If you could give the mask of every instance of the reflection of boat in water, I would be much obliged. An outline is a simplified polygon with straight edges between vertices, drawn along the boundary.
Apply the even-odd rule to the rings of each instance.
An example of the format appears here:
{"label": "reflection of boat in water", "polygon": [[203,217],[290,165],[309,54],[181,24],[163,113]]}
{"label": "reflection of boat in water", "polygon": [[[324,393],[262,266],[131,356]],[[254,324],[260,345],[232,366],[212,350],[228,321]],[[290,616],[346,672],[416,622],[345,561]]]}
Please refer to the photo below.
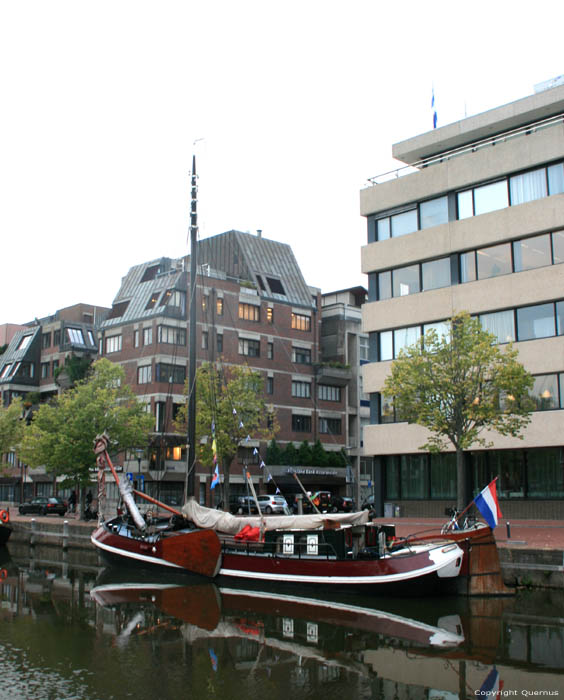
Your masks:
{"label": "reflection of boat in water", "polygon": [[140,605],[149,604],[179,620],[189,623],[211,636],[247,636],[264,638],[277,630],[287,639],[290,631],[300,627],[304,629],[304,638],[312,641],[334,636],[339,629],[343,635],[352,630],[371,637],[380,644],[384,638],[395,644],[404,644],[441,649],[456,647],[464,641],[459,625],[437,626],[420,619],[410,618],[395,611],[383,609],[371,604],[372,598],[360,598],[357,604],[352,597],[325,596],[316,597],[310,590],[281,595],[270,591],[242,589],[226,585],[218,587],[199,578],[171,580],[170,576],[159,578],[143,576],[141,572],[135,579],[118,569],[106,569],[98,579],[90,594],[98,604],[106,607],[136,603]]}

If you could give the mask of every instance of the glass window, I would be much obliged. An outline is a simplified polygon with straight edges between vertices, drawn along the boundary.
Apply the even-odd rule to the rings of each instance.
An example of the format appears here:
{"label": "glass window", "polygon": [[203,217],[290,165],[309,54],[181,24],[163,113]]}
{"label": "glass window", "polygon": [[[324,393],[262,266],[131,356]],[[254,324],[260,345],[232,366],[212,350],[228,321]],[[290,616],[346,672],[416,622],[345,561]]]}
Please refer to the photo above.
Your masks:
{"label": "glass window", "polygon": [[513,242],[514,266],[516,272],[545,266],[551,264],[551,257],[550,234],[541,235]]}
{"label": "glass window", "polygon": [[448,222],[448,199],[447,195],[442,197],[426,201],[420,204],[420,228],[422,229],[443,224]]}
{"label": "glass window", "polygon": [[510,178],[510,190],[511,204],[515,205],[542,198],[547,196],[547,192],[546,171],[544,167],[536,170],[521,174]]}
{"label": "glass window", "polygon": [[536,376],[534,379],[534,384],[530,394],[535,404],[535,410],[540,411],[553,409],[559,407],[557,374]]}
{"label": "glass window", "polygon": [[292,381],[292,388],[291,392],[293,397],[304,398],[311,398],[311,383],[303,381]]}
{"label": "glass window", "polygon": [[496,336],[498,343],[505,343],[515,340],[515,331],[514,314],[512,310],[483,314],[479,316],[482,327],[487,331]]}
{"label": "glass window", "polygon": [[260,341],[252,339],[239,338],[238,343],[238,354],[253,357],[260,357]]}
{"label": "glass window", "polygon": [[304,314],[300,314],[292,312],[291,317],[291,328],[294,329],[304,331],[311,331],[311,317]]}
{"label": "glass window", "polygon": [[557,335],[564,335],[564,302],[560,301],[556,303],[556,309],[557,331]]}
{"label": "glass window", "polygon": [[387,499],[398,499],[400,495],[399,485],[400,481],[399,458],[394,456],[383,458],[385,479],[385,495]]}
{"label": "glass window", "polygon": [[380,421],[382,423],[391,423],[395,422],[394,409],[393,402],[392,398],[384,396],[383,394],[380,394],[380,404],[381,408]]}
{"label": "glass window", "polygon": [[421,338],[421,330],[419,326],[398,329],[394,331],[394,357],[398,357],[401,350],[404,350],[413,345]]}
{"label": "glass window", "polygon": [[456,498],[456,453],[443,453],[439,454],[430,454],[430,478],[431,498]]}
{"label": "glass window", "polygon": [[552,234],[553,252],[553,264],[559,264],[564,262],[564,232],[556,232]]}
{"label": "glass window", "polygon": [[292,430],[295,432],[311,432],[311,416],[298,415],[294,414],[292,416]]}
{"label": "glass window", "polygon": [[292,362],[299,364],[311,364],[311,349],[296,347],[292,347]]}
{"label": "glass window", "polygon": [[383,300],[391,298],[392,294],[391,285],[391,271],[387,271],[378,274],[378,299]]}
{"label": "glass window", "polygon": [[393,238],[402,236],[413,232],[417,230],[417,210],[413,209],[391,217],[391,233]]}
{"label": "glass window", "polygon": [[393,359],[393,331],[386,331],[384,332],[380,332],[380,344],[379,361],[385,361]]}
{"label": "glass window", "polygon": [[459,192],[457,196],[458,210],[458,219],[463,219],[468,218],[473,216],[473,194],[472,190],[467,190],[463,192]]}
{"label": "glass window", "polygon": [[501,209],[508,206],[508,197],[507,182],[505,180],[478,187],[474,189],[474,214],[478,215]]}
{"label": "glass window", "polygon": [[518,340],[524,340],[554,336],[555,334],[555,324],[554,305],[550,303],[521,308],[517,309],[517,318]]}
{"label": "glass window", "polygon": [[562,448],[541,448],[527,451],[527,486],[528,496],[539,498],[562,498],[564,495],[564,471],[562,467],[564,456],[562,452]]}
{"label": "glass window", "polygon": [[385,240],[390,238],[390,218],[386,217],[377,221],[377,240],[380,241]]}
{"label": "glass window", "polygon": [[440,259],[428,262],[422,264],[422,286],[423,290],[435,289],[448,286],[451,284],[450,266],[450,257]]}
{"label": "glass window", "polygon": [[564,165],[561,163],[548,167],[548,190],[550,195],[564,192]]}
{"label": "glass window", "polygon": [[512,272],[511,254],[511,249],[509,243],[481,249],[477,251],[477,270],[479,279],[484,279],[501,275],[507,274]]}
{"label": "glass window", "polygon": [[466,253],[462,253],[460,256],[460,279],[461,283],[476,281],[476,256],[474,251]]}
{"label": "glass window", "polygon": [[401,482],[402,498],[427,498],[427,484],[428,478],[427,459],[427,455],[403,455],[400,457],[401,463]]}
{"label": "glass window", "polygon": [[393,271],[393,296],[396,297],[403,296],[419,292],[420,291],[419,272],[419,265],[413,265],[397,269]]}

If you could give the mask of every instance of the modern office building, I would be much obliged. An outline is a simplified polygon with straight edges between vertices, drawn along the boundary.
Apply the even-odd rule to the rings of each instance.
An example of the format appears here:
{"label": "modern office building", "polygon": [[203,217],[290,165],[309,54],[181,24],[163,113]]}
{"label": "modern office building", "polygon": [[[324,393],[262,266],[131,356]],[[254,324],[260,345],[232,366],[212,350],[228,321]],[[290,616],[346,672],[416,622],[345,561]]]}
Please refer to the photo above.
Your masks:
{"label": "modern office building", "polygon": [[361,193],[361,214],[367,218],[368,242],[362,251],[362,271],[369,276],[369,297],[363,311],[364,330],[369,334],[370,362],[364,368],[364,388],[370,395],[371,425],[364,430],[364,454],[374,460],[376,500],[381,509],[385,503],[398,504],[403,514],[440,515],[456,500],[456,470],[453,452],[430,455],[419,450],[428,433],[421,427],[400,422],[380,392],[393,360],[401,349],[416,342],[430,326],[441,332],[444,321],[463,309],[480,318],[483,326],[497,336],[500,344],[513,340],[521,361],[535,377],[533,396],[537,405],[522,440],[490,433],[493,448],[471,450],[467,455],[468,478],[474,494],[497,476],[503,514],[508,517],[564,518],[564,265],[564,85],[537,92],[512,103],[414,137],[393,146],[393,156],[407,166],[372,180]]}

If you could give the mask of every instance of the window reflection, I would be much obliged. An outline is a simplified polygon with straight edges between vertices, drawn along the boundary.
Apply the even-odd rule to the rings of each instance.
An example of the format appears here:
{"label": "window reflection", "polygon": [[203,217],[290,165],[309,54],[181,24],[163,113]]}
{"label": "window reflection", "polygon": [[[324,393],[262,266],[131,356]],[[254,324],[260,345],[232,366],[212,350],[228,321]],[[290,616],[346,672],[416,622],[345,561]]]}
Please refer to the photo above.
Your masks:
{"label": "window reflection", "polygon": [[551,257],[550,234],[541,235],[513,242],[514,264],[516,272],[544,266],[551,264]]}
{"label": "window reflection", "polygon": [[451,283],[450,266],[450,258],[443,258],[441,259],[422,264],[422,274],[423,290],[434,289],[449,286]]}
{"label": "window reflection", "polygon": [[478,279],[484,279],[506,274],[511,273],[512,269],[511,260],[511,250],[509,244],[501,244],[503,245],[493,246],[478,250],[477,253]]}
{"label": "window reflection", "polygon": [[403,296],[419,292],[420,291],[419,270],[419,265],[413,265],[397,269],[393,271],[393,296],[396,297]]}
{"label": "window reflection", "polygon": [[475,216],[485,213],[491,212],[508,206],[508,199],[507,182],[505,180],[478,187],[474,189],[474,212]]}
{"label": "window reflection", "polygon": [[555,326],[554,305],[551,303],[521,308],[517,309],[518,340],[524,340],[554,336],[555,334]]}

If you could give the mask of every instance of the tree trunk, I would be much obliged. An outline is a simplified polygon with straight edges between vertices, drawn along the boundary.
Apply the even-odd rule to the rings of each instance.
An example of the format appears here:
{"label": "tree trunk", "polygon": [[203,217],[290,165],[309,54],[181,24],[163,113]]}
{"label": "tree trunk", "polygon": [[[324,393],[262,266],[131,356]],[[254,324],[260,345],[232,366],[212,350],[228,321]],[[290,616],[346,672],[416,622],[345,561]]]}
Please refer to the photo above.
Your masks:
{"label": "tree trunk", "polygon": [[457,508],[460,513],[468,504],[468,500],[466,484],[465,455],[463,450],[457,447],[456,449],[457,495]]}

